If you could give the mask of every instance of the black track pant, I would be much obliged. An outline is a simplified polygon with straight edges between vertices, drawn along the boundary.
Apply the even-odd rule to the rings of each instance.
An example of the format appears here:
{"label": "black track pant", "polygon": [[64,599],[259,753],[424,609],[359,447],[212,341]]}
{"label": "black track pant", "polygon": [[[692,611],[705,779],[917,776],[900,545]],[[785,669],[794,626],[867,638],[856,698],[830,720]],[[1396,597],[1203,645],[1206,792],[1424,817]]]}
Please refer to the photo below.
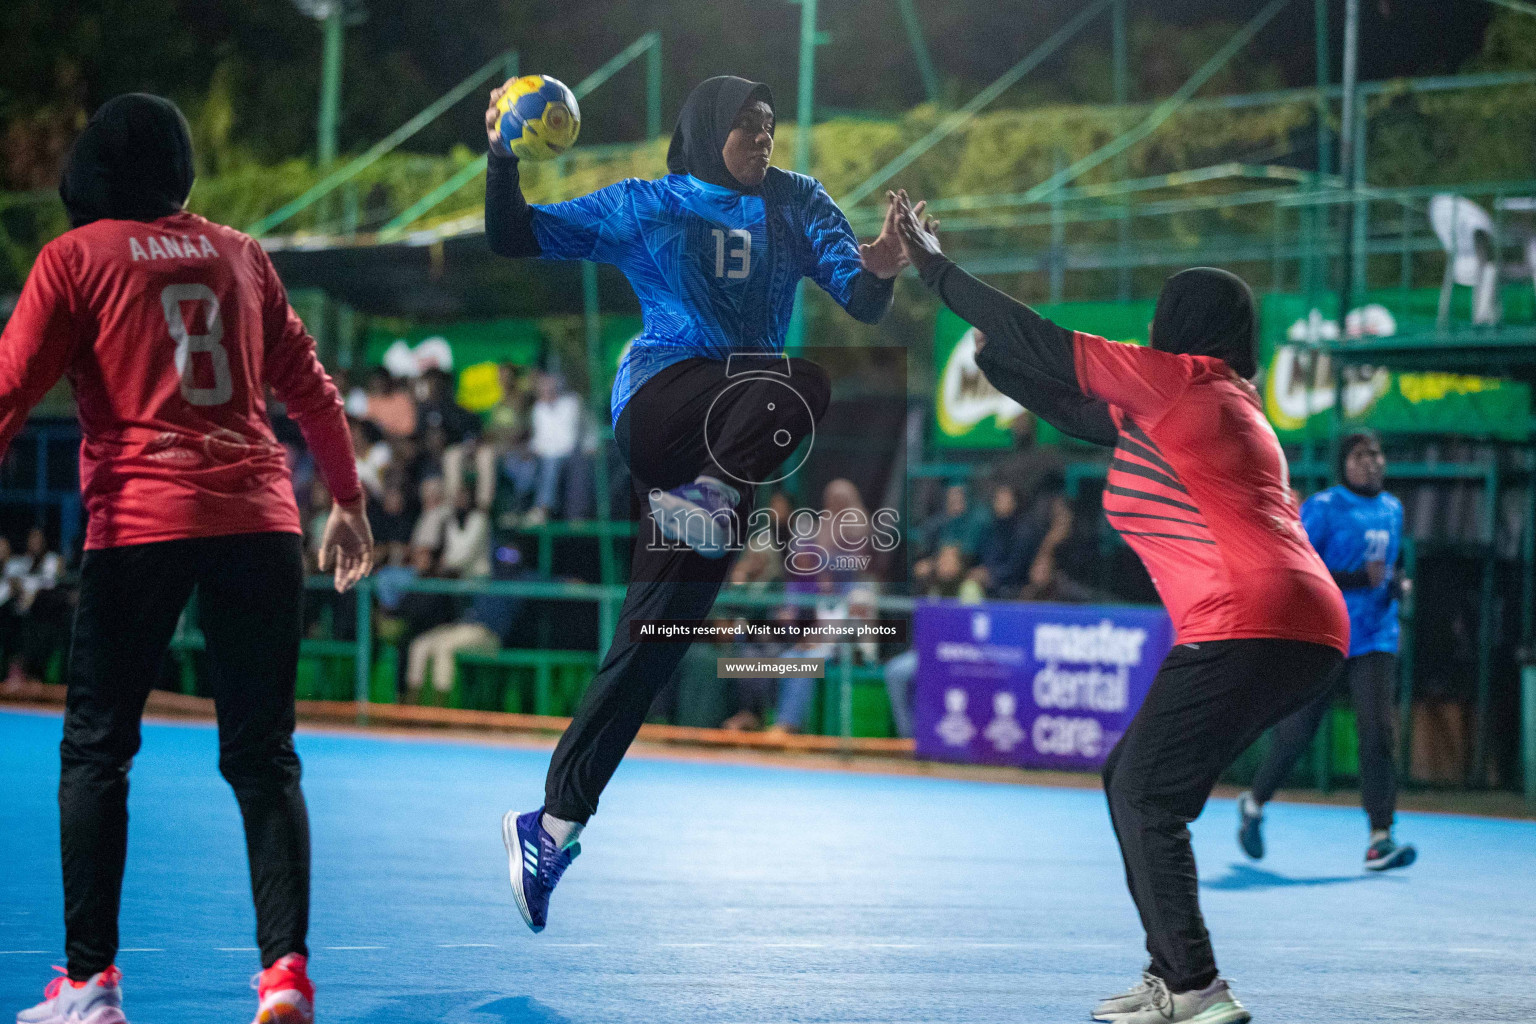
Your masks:
{"label": "black track pant", "polygon": [[198,589],[200,618],[214,672],[221,772],[233,789],[243,817],[263,967],[290,952],[306,953],[310,873],[310,841],[298,759],[293,748],[295,676],[302,615],[303,562],[300,537],[290,533],[261,533],[154,543],[88,551],[83,559],[70,662],[59,793],[68,976],[81,981],[111,965],[118,950],[118,915],[127,844],[128,772],[141,743],[140,721],[147,696],[160,671],[174,627],[195,585]]}
{"label": "black track pant", "polygon": [[[1356,714],[1362,802],[1372,830],[1389,830],[1393,825],[1396,801],[1396,778],[1394,760],[1397,659],[1393,653],[1377,651],[1349,658],[1343,668]],[[1324,694],[1274,727],[1271,746],[1251,786],[1254,799],[1262,803],[1271,799],[1315,734],[1330,705],[1335,688],[1330,686]]]}
{"label": "black track pant", "polygon": [[1327,687],[1343,658],[1335,648],[1307,642],[1269,639],[1236,639],[1177,645],[1163,663],[1138,714],[1107,760],[1103,775],[1111,817],[1124,860],[1129,887],[1146,931],[1151,972],[1163,978],[1176,993],[1206,986],[1218,974],[1211,944],[1199,907],[1197,873],[1187,825],[1200,814],[1221,772],[1268,728],[1313,699]]}
{"label": "black track pant", "polygon": [[626,406],[615,428],[616,442],[631,471],[634,496],[642,516],[633,551],[630,582],[611,647],[553,755],[546,782],[546,811],[559,818],[585,823],[596,810],[601,793],[626,753],[656,696],[667,683],[690,646],[688,642],[631,640],[630,622],[661,619],[701,619],[707,617],[733,560],[730,556],[712,560],[663,540],[646,512],[651,488],[668,489],[693,481],[700,474],[713,475],[741,490],[740,519],[752,508],[752,481],[769,482],[824,412],[831,394],[826,374],[814,364],[801,359],[789,360],[790,375],[728,376],[725,362],[696,358],[667,367],[640,388]]}

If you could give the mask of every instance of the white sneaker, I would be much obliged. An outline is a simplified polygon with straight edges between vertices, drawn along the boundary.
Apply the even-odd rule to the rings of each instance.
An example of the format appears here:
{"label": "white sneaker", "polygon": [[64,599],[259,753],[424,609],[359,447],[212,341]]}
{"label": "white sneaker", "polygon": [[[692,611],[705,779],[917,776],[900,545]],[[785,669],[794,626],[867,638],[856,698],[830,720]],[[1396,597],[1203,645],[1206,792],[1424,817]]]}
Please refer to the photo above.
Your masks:
{"label": "white sneaker", "polygon": [[1232,993],[1226,981],[1219,977],[1204,989],[1172,994],[1163,978],[1144,973],[1144,988],[1135,989],[1114,1000],[1126,1008],[1108,1012],[1097,1011],[1092,1019],[1109,1024],[1247,1024],[1252,1017]]}
{"label": "white sneaker", "polygon": [[121,1005],[121,972],[113,965],[82,983],[71,982],[62,968],[54,968],[61,973],[46,986],[44,1001],[29,1009],[19,1012],[16,1018],[17,1024],[127,1024]]}
{"label": "white sneaker", "polygon": [[1156,977],[1144,969],[1141,982],[1124,993],[1102,999],[1096,1007],[1093,1015],[1096,1020],[1108,1014],[1128,1012],[1144,1006]]}

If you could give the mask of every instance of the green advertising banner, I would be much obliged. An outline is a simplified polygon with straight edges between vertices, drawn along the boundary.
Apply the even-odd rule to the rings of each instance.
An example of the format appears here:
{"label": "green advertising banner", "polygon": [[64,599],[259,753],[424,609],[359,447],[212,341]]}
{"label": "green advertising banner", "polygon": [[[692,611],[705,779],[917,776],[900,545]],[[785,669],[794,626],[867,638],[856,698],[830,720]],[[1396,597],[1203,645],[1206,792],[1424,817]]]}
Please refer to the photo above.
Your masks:
{"label": "green advertising banner", "polygon": [[[1027,410],[995,389],[976,366],[976,330],[946,308],[939,309],[934,346],[936,365],[935,419],[932,439],[937,446],[972,448],[1005,448],[1011,445],[1010,425]],[[1096,334],[1118,341],[1145,343],[1154,305],[1150,300],[1126,303],[1102,302],[1044,304],[1033,307],[1044,316],[1073,329]],[[1042,424],[1039,439],[1052,442],[1060,438],[1053,429]]]}
{"label": "green advertising banner", "polygon": [[[1525,441],[1529,436],[1532,391],[1527,384],[1496,378],[1437,372],[1394,372],[1381,368],[1349,368],[1342,393],[1345,429],[1369,427],[1385,433],[1435,433]],[[1284,442],[1326,436],[1335,398],[1332,366],[1302,344],[1338,338],[1338,324],[1308,303],[1305,295],[1267,294],[1261,300],[1261,381],[1267,415]],[[933,438],[935,446],[957,448],[1004,448],[1011,444],[1009,426],[1025,409],[993,388],[975,365],[975,330],[949,310],[940,308],[935,333],[936,387]],[[1437,289],[1371,292],[1347,319],[1347,337],[1434,333],[1439,295]],[[1155,302],[1145,300],[1127,303],[1075,302],[1035,306],[1041,314],[1067,327],[1121,341],[1144,343]],[[1510,309],[1530,300],[1513,293],[1506,301],[1506,315],[1517,319],[1527,308]],[[1044,427],[1041,439],[1056,440],[1054,432]]]}
{"label": "green advertising banner", "polygon": [[[1497,378],[1429,371],[1399,372],[1369,366],[1348,368],[1341,393],[1344,429],[1367,427],[1383,433],[1435,433],[1518,441],[1529,437],[1531,398],[1529,385]],[[1261,302],[1262,384],[1267,415],[1282,440],[1293,441],[1309,436],[1327,436],[1335,402],[1334,371],[1329,359],[1297,344],[1336,340],[1340,336],[1336,319],[1326,317],[1301,295],[1270,294]],[[1346,337],[1385,337],[1435,332],[1439,291],[1424,289],[1405,292],[1400,290],[1366,293],[1363,303],[1346,317]]]}

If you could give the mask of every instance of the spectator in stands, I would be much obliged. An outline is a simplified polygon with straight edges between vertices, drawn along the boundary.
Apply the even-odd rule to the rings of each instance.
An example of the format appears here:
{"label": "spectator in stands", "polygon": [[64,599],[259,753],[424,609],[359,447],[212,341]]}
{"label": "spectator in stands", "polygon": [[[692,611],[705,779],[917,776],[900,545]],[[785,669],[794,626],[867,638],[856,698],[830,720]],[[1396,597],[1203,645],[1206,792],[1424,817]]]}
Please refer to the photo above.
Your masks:
{"label": "spectator in stands", "polygon": [[389,444],[385,442],[379,430],[370,421],[354,420],[350,422],[353,449],[358,475],[366,491],[366,496],[375,500],[382,496],[384,472],[389,467],[393,453]]}
{"label": "spectator in stands", "polygon": [[[968,562],[958,542],[952,542],[942,545],[932,559],[933,569],[927,582],[919,592],[928,599],[956,599],[963,603],[977,603],[984,597],[980,584],[968,574]],[[918,666],[916,649],[909,649],[893,657],[884,666],[884,677],[894,723],[898,736],[909,737],[913,736],[912,685]]]}
{"label": "spectator in stands", "polygon": [[1061,564],[1061,552],[1074,533],[1075,518],[1070,505],[1060,495],[1050,498],[1050,522],[1030,568],[1029,582],[1018,594],[1024,600],[1069,603],[1115,602],[1117,598],[1113,594],[1096,590],[1073,579]]}
{"label": "spectator in stands", "polygon": [[[481,593],[475,596],[470,607],[457,621],[437,626],[422,633],[409,643],[407,663],[407,686],[411,694],[419,694],[425,684],[429,665],[433,688],[442,694],[451,691],[454,682],[456,654],[470,650],[496,651],[509,640],[522,606],[521,598]],[[499,581],[516,579],[522,574],[520,553],[516,547],[497,548],[493,578]],[[483,517],[483,510],[474,510]]]}
{"label": "spectator in stands", "polygon": [[384,493],[377,503],[370,503],[368,514],[374,533],[376,567],[404,565],[413,530],[413,523],[407,501],[403,473],[393,470],[385,476]]}
{"label": "spectator in stands", "polygon": [[0,665],[10,665],[10,658],[18,651],[22,621],[19,609],[19,588],[8,572],[13,550],[8,538],[0,536]]}
{"label": "spectator in stands", "polygon": [[840,582],[851,582],[863,572],[872,553],[870,542],[871,523],[870,516],[857,485],[845,478],[835,478],[824,487],[822,498],[822,514],[819,519],[818,542],[831,561],[831,577]]}
{"label": "spectator in stands", "polygon": [[526,375],[520,366],[503,362],[498,368],[501,398],[487,411],[481,443],[476,449],[477,505],[490,510],[495,501],[498,481],[504,478],[512,484],[510,514],[518,515],[525,511],[518,502],[518,496],[532,494],[538,464],[528,449],[530,393]]}
{"label": "spectator in stands", "polygon": [[1019,505],[1018,493],[1013,486],[1005,482],[997,482],[991,489],[991,516],[982,530],[977,550],[977,564],[970,575],[991,598],[1015,597],[1029,581],[1029,573],[1048,529]]}
{"label": "spectator in stands", "polygon": [[745,588],[750,592],[765,592],[770,585],[781,580],[783,575],[783,565],[780,550],[771,543],[771,537],[763,536],[759,542],[749,542],[732,568],[729,580],[736,587]]}
{"label": "spectator in stands", "polygon": [[418,379],[415,389],[417,399],[418,435],[424,436],[435,428],[442,431],[445,446],[460,444],[470,439],[477,438],[480,432],[480,422],[478,418],[458,405],[454,393],[454,378],[446,371],[436,366],[424,371]]}
{"label": "spectator in stands", "polygon": [[446,501],[446,488],[442,477],[434,475],[423,478],[419,485],[420,510],[409,542],[413,548],[425,550],[432,553],[434,559],[443,547],[446,524],[453,511]]}
{"label": "spectator in stands", "polygon": [[540,525],[559,512],[558,502],[561,479],[577,450],[581,439],[582,411],[579,399],[564,388],[561,377],[550,373],[541,373],[537,382],[537,398],[530,411],[531,432],[529,450],[537,461],[538,469],[532,506],[524,519],[524,525]]}
{"label": "spectator in stands", "polygon": [[1038,419],[1033,413],[1023,412],[1009,424],[1014,448],[996,464],[993,478],[1014,488],[1020,508],[1028,514],[1044,519],[1050,514],[1040,507],[1064,489],[1065,460],[1059,446],[1037,444]]}
{"label": "spectator in stands", "polygon": [[441,575],[452,578],[470,578],[488,576],[491,571],[491,526],[488,513],[483,509],[474,507],[469,491],[460,489],[453,512],[443,521],[442,546],[438,569]]}
{"label": "spectator in stands", "polygon": [[933,554],[946,545],[955,544],[967,558],[973,557],[985,526],[985,520],[978,510],[971,507],[968,488],[963,482],[953,481],[945,488],[943,508],[920,526],[918,532],[918,548],[925,554],[913,566],[914,579],[921,585],[933,575]]}
{"label": "spectator in stands", "polygon": [[[405,589],[405,585],[414,580],[435,578],[436,554],[428,548],[414,547],[409,550],[403,572],[397,574],[385,573],[379,578],[378,594],[380,602],[379,635],[382,642],[394,644],[397,649],[397,664],[406,664],[409,644],[417,637],[431,629],[452,621],[457,616],[457,606],[452,595]],[[404,691],[406,680],[401,673],[396,682]]]}
{"label": "spectator in stands", "polygon": [[319,553],[323,535],[332,507],[332,496],[323,479],[316,475],[312,480],[308,489],[308,504],[304,516],[306,572],[318,572]]}
{"label": "spectator in stands", "polygon": [[384,367],[376,367],[369,371],[365,389],[352,389],[348,396],[347,411],[352,417],[372,423],[386,438],[393,439],[412,436],[417,432],[417,408],[415,400],[407,387]]}
{"label": "spectator in stands", "polygon": [[5,562],[4,575],[12,590],[15,611],[21,616],[20,650],[11,657],[8,684],[43,681],[54,654],[61,650],[67,637],[70,617],[69,596],[60,586],[64,565],[62,555],[50,550],[46,534],[40,526],[29,530],[23,552],[12,556]]}

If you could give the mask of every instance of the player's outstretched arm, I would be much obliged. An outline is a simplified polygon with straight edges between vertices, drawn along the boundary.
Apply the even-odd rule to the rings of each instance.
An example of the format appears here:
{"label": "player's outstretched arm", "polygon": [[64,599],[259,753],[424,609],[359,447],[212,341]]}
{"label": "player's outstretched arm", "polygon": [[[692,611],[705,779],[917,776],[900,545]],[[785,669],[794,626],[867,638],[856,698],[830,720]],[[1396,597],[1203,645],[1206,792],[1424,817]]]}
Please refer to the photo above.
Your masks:
{"label": "player's outstretched arm", "polygon": [[938,221],[923,218],[925,203],[912,204],[904,191],[889,194],[900,237],[909,259],[924,280],[954,312],[985,333],[992,359],[1004,358],[1020,371],[1063,387],[1082,391],[1074,365],[1074,346],[1072,333],[1038,314],[1027,305],[986,284],[955,265],[942,252],[937,233]]}
{"label": "player's outstretched arm", "polygon": [[285,291],[267,255],[253,242],[254,257],[264,273],[263,318],[265,382],[285,405],[289,417],[296,422],[335,501],[320,548],[320,569],[334,572],[337,592],[345,591],[372,570],[372,537],[365,511],[365,499],[357,471],[350,432],[341,397],[317,357],[315,343],[288,302]]}
{"label": "player's outstretched arm", "polygon": [[806,198],[805,224],[815,261],[811,276],[849,315],[863,323],[876,324],[891,307],[894,291],[894,279],[908,263],[889,210],[881,234],[871,242],[860,244],[842,211],[818,183]]}
{"label": "player's outstretched arm", "polygon": [[1084,393],[1073,366],[1073,334],[1041,316],[1026,305],[977,280],[944,257],[937,238],[938,220],[923,218],[924,204],[911,205],[904,194],[889,193],[888,220],[895,228],[913,265],[953,310],[981,331],[976,364],[995,387],[1064,433],[1091,443],[1114,446],[1119,433],[1106,402]]}
{"label": "player's outstretched arm", "polygon": [[506,88],[502,86],[491,91],[485,119],[489,147],[486,184],[485,225],[487,244],[493,252],[508,258],[531,258],[541,255],[541,249],[533,229],[533,211],[522,194],[517,158],[502,150],[496,129],[499,112],[496,105]]}

